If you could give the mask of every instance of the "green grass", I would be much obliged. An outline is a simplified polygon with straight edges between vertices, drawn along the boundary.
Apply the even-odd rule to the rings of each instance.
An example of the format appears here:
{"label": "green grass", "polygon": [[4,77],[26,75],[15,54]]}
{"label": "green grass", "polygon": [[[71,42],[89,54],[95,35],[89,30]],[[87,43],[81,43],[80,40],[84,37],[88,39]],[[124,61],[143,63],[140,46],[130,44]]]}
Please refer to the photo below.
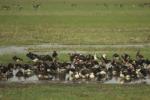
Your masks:
{"label": "green grass", "polygon": [[134,100],[149,100],[150,96],[149,94],[150,90],[150,86],[146,85],[113,85],[95,84],[56,84],[58,83],[52,84],[53,83],[47,84],[29,84],[23,85],[17,84],[11,83],[13,84],[5,85],[1,85],[0,90],[0,99],[3,100]]}
{"label": "green grass", "polygon": [[[10,10],[0,9],[0,45],[12,45],[33,44],[48,43],[71,44],[129,44],[146,43],[150,43],[150,7],[146,6],[138,6],[144,3],[149,3],[149,0],[106,0],[48,0],[37,0],[36,2],[41,3],[41,7],[36,10],[32,8],[32,1],[28,0],[0,0],[0,6],[7,5],[11,7]],[[17,5],[24,7],[20,11]],[[121,3],[124,7],[118,7]],[[75,4],[77,6],[71,6]]]}
{"label": "green grass", "polygon": [[21,63],[31,63],[32,62],[28,57],[27,59],[26,54],[3,54],[1,55],[0,56],[0,64],[6,64],[11,63],[15,63],[15,61],[13,61],[12,57],[14,56],[18,56],[23,59],[23,62]]}

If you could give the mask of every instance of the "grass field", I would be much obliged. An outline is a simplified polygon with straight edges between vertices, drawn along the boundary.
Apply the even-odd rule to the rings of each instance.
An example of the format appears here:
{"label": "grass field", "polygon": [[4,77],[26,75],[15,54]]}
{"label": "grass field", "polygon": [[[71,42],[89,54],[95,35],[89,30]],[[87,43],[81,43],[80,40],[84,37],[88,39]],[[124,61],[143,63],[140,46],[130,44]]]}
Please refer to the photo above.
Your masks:
{"label": "grass field", "polygon": [[[150,0],[0,0],[0,46],[15,45],[19,45],[38,44],[47,43],[70,44],[145,44],[150,43]],[[149,100],[150,96],[150,85],[121,85],[99,84],[95,83],[89,84],[58,84],[53,83],[35,84],[22,84],[13,83],[9,84],[0,84],[0,100]],[[86,51],[99,51],[99,56],[103,53],[107,54],[109,58],[116,52],[120,54],[125,53],[129,53],[134,59],[136,51],[140,48],[127,48],[123,47],[119,48],[113,48],[109,47],[105,48],[82,48],[29,48],[29,51],[38,52],[50,52],[54,50],[61,51],[65,50]],[[24,59],[24,63],[32,63],[24,54],[14,54],[6,54],[0,55],[0,64],[8,64],[8,62],[12,62],[12,56],[16,55]],[[140,49],[145,58],[150,58],[150,47],[145,47]],[[67,54],[59,54],[59,61],[66,61],[69,59]],[[37,8],[32,6],[40,4]]]}
{"label": "grass field", "polygon": [[14,45],[31,44],[48,43],[71,44],[133,44],[146,43],[150,43],[150,5],[142,5],[145,3],[149,3],[149,0],[90,0],[35,0],[33,4],[41,4],[39,8],[36,9],[32,7],[33,1],[31,0],[0,0],[0,45]]}
{"label": "grass field", "polygon": [[[149,3],[149,0],[83,0],[35,0],[34,4],[41,4],[39,8],[33,8],[32,4],[33,4],[33,0],[0,0],[0,46],[5,45],[21,45],[47,43],[70,44],[141,44],[150,43],[150,9],[149,5],[144,6],[143,3]],[[91,84],[28,84],[20,84],[13,83],[9,84],[0,84],[0,100],[111,100],[149,100],[150,96],[149,94],[150,90],[150,86],[144,85],[117,85]],[[54,50],[61,51],[65,50],[86,51],[100,51],[99,56],[103,53],[107,54],[109,58],[116,52],[120,54],[125,52],[130,54],[133,58],[138,48],[127,48],[121,47],[123,48],[35,48],[29,48],[29,51],[42,52],[50,52]],[[24,54],[4,54],[0,56],[0,63],[7,64],[8,62],[12,62],[12,56],[16,55],[24,59],[24,63],[32,63]],[[140,48],[142,53],[146,59],[150,57],[149,46],[144,48]],[[69,59],[67,54],[59,54],[59,61],[66,61]]]}
{"label": "grass field", "polygon": [[13,84],[5,85],[0,85],[0,99],[3,100],[149,100],[150,96],[149,94],[150,90],[150,86],[146,85],[116,85],[98,84],[94,83],[90,84],[59,84],[55,83],[43,84],[17,84],[11,83]]}

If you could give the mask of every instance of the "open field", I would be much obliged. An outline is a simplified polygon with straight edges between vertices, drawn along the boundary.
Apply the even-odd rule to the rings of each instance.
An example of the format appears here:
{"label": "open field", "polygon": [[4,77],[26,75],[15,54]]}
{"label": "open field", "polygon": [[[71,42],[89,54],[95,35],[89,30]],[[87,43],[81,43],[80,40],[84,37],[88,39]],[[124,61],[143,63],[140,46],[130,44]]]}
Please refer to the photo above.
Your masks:
{"label": "open field", "polygon": [[55,83],[37,84],[15,84],[14,83],[10,84],[0,85],[0,99],[3,100],[134,100],[132,99],[139,100],[149,100],[150,96],[149,94],[150,90],[150,86],[146,85],[119,85],[101,84],[94,83],[90,84],[61,84]]}
{"label": "open field", "polygon": [[[91,45],[119,44],[123,46],[121,47],[85,47],[87,48],[79,47],[75,47],[71,48],[65,47],[49,47],[39,48],[31,47],[26,50],[29,51],[43,54],[46,53],[51,54],[52,51],[55,50],[59,53],[59,61],[69,61],[68,51],[82,51],[87,54],[90,53],[94,54],[96,52],[98,56],[103,55],[101,54],[106,53],[110,59],[115,52],[120,54],[127,53],[133,58],[135,58],[136,51],[140,49],[145,58],[150,59],[150,46],[140,47],[123,47],[124,44],[130,45],[139,44],[150,44],[150,0],[0,0],[0,48],[7,47],[19,45],[21,46],[26,45],[54,43],[58,44],[83,45]],[[149,100],[150,96],[150,86],[145,84],[137,85],[138,84],[130,85],[100,84],[99,83],[81,84],[75,84],[47,83],[37,84],[31,83],[32,84],[14,83],[10,83],[3,84],[0,80],[0,100]],[[0,49],[0,64],[7,64],[10,62],[16,63],[12,59],[13,56],[17,56],[24,59],[23,63],[32,63],[31,60],[26,57],[26,52],[18,53],[17,51],[10,53],[1,53]],[[67,53],[61,53],[62,51]]]}
{"label": "open field", "polygon": [[[71,44],[131,44],[150,43],[150,9],[149,0],[90,0],[38,0],[34,1],[28,0],[0,0],[0,45],[12,45],[33,44],[48,43]],[[34,8],[32,5],[35,4],[40,4],[39,8]]]}

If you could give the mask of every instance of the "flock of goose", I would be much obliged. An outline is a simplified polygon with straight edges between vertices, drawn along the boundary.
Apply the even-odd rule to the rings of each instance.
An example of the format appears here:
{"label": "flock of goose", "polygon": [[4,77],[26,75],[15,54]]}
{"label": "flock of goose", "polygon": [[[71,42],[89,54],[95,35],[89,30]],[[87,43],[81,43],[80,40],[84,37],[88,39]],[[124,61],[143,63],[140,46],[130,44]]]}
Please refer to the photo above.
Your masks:
{"label": "flock of goose", "polygon": [[40,55],[30,52],[26,54],[27,57],[32,60],[32,63],[28,64],[23,62],[23,59],[20,58],[16,56],[12,57],[12,59],[16,62],[12,63],[5,64],[0,64],[0,81],[8,81],[15,77],[19,80],[23,80],[25,81],[34,76],[35,77],[39,80],[46,80],[57,81],[55,80],[71,82],[86,81],[106,82],[111,80],[114,79],[120,83],[122,84],[125,83],[129,83],[140,80],[144,80],[149,79],[150,73],[150,61],[149,59],[145,59],[143,55],[138,51],[135,56],[135,59],[131,58],[130,55],[126,54],[118,55],[120,54],[114,53],[112,56],[112,58],[108,58],[106,54],[102,54],[102,55],[98,57],[95,53],[94,55],[89,54],[71,53],[69,54],[70,60],[66,62],[61,62],[57,59],[59,58],[58,54],[55,50],[51,55]]}

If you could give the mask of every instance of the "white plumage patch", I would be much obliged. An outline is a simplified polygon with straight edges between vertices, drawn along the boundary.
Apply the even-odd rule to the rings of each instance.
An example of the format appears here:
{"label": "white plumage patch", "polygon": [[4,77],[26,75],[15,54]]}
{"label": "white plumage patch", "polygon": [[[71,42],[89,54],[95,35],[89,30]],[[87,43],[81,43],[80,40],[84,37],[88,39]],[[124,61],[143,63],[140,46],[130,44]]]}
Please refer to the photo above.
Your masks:
{"label": "white plumage patch", "polygon": [[73,72],[72,71],[68,71],[70,72],[66,74],[65,79],[66,80],[72,81],[73,79]]}
{"label": "white plumage patch", "polygon": [[31,75],[31,72],[27,72],[27,75]]}
{"label": "white plumage patch", "polygon": [[47,69],[47,72],[50,72],[50,69]]}
{"label": "white plumage patch", "polygon": [[35,62],[38,62],[40,60],[36,58],[31,61]]}
{"label": "white plumage patch", "polygon": [[16,62],[20,62],[19,58],[18,60],[17,58]]}
{"label": "white plumage patch", "polygon": [[140,74],[139,73],[141,69],[137,69],[136,72],[136,74]]}
{"label": "white plumage patch", "polygon": [[118,73],[115,71],[112,72],[114,76],[115,75]]}
{"label": "white plumage patch", "polygon": [[89,78],[91,79],[95,78],[95,77],[94,73],[90,73]]}
{"label": "white plumage patch", "polygon": [[76,73],[75,76],[76,79],[80,79],[78,78],[80,77],[78,73]]}
{"label": "white plumage patch", "polygon": [[42,75],[40,74],[39,73],[38,78],[42,78]]}
{"label": "white plumage patch", "polygon": [[130,81],[128,80],[130,80],[130,76],[128,75],[126,75],[126,80]]}
{"label": "white plumage patch", "polygon": [[102,57],[105,58],[106,58],[106,54],[103,54]]}
{"label": "white plumage patch", "polygon": [[96,53],[94,55],[94,60],[97,60],[98,59]]}
{"label": "white plumage patch", "polygon": [[122,80],[121,79],[120,84],[124,84],[124,80]]}
{"label": "white plumage patch", "polygon": [[120,78],[124,78],[125,77],[121,72],[120,77]]}
{"label": "white plumage patch", "polygon": [[101,75],[105,75],[107,73],[105,71],[101,71],[100,73]]}

